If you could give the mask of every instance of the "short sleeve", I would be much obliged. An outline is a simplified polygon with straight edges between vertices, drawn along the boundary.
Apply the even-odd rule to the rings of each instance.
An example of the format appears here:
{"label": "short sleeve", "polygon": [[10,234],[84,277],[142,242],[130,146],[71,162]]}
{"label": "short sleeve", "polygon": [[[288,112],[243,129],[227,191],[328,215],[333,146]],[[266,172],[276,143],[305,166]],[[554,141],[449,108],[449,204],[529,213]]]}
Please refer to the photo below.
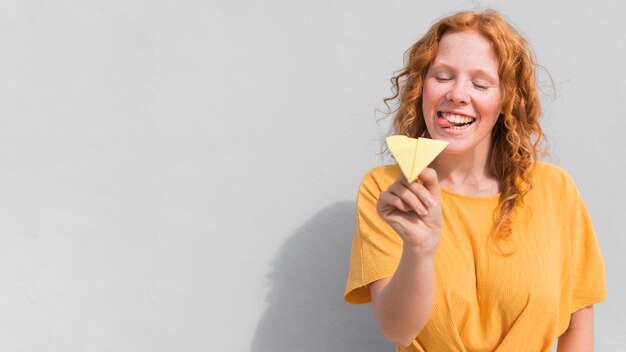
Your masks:
{"label": "short sleeve", "polygon": [[601,252],[589,213],[580,193],[571,177],[567,176],[566,180],[569,204],[569,233],[570,255],[569,266],[566,270],[566,286],[563,293],[566,305],[570,314],[587,306],[595,304],[605,300],[607,295],[606,290],[605,267]]}
{"label": "short sleeve", "polygon": [[344,294],[344,298],[347,302],[355,304],[369,303],[371,299],[370,292],[367,285],[380,279],[393,276],[398,264],[402,250],[402,240],[395,232],[378,214],[376,210],[376,203],[380,193],[393,183],[399,174],[399,168],[391,166],[383,166],[375,169],[366,174],[360,185],[357,200],[356,225],[351,252],[350,269]]}

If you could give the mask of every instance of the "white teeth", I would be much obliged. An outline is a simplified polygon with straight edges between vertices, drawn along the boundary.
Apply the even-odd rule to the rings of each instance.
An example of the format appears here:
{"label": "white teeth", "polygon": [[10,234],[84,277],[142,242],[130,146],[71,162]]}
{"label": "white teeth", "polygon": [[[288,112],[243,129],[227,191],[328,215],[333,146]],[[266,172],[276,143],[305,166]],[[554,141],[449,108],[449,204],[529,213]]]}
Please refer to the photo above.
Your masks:
{"label": "white teeth", "polygon": [[467,124],[469,125],[456,126],[452,126],[448,127],[449,129],[456,130],[462,130],[467,128],[471,125]]}
{"label": "white teeth", "polygon": [[448,121],[454,123],[467,123],[471,122],[475,119],[474,118],[467,116],[454,114],[443,112],[441,112],[441,117],[442,117]]}

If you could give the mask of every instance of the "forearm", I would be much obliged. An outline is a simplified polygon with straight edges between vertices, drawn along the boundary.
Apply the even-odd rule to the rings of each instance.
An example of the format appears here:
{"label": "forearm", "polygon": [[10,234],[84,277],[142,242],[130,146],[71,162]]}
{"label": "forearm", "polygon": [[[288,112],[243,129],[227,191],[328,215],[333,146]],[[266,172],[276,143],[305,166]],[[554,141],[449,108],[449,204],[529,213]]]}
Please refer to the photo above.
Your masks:
{"label": "forearm", "polygon": [[571,317],[569,326],[565,333],[559,337],[558,341],[557,352],[588,352],[593,351],[593,306],[588,306],[572,314]]}
{"label": "forearm", "polygon": [[395,273],[384,289],[380,292],[373,304],[374,313],[378,324],[383,334],[391,341],[400,346],[406,346],[411,343],[427,323],[432,310],[434,295],[434,259],[432,255],[425,256],[405,248]]}

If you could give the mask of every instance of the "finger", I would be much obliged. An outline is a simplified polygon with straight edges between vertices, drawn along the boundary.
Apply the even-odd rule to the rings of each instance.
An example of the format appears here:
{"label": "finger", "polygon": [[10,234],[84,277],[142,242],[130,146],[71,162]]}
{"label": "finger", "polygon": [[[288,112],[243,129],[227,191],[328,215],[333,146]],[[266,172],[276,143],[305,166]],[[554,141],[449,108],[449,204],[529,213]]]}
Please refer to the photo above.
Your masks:
{"label": "finger", "polygon": [[422,181],[424,186],[431,194],[437,198],[439,198],[440,194],[440,190],[436,171],[431,168],[427,168],[423,170],[419,177]]}
{"label": "finger", "polygon": [[433,207],[436,203],[436,199],[425,186],[422,185],[419,178],[416,180],[419,182],[413,182],[409,184],[405,179],[402,183],[416,195],[421,202],[428,208]]}
{"label": "finger", "polygon": [[387,215],[397,209],[403,212],[409,212],[413,210],[408,205],[404,203],[400,197],[387,191],[380,193],[377,204],[378,211],[384,213],[380,215]]}
{"label": "finger", "polygon": [[394,212],[388,216],[387,220],[388,222],[400,236],[404,238],[407,237],[407,230],[414,226],[415,222],[419,220],[419,216],[413,212],[408,213]]}
{"label": "finger", "polygon": [[431,208],[436,205],[436,199],[434,195],[424,186],[418,183],[413,183],[410,185],[410,189],[427,208]]}
{"label": "finger", "polygon": [[414,192],[410,188],[405,185],[407,181],[392,184],[389,188],[388,191],[393,194],[400,198],[406,204],[416,213],[420,215],[427,215],[428,211],[428,206],[422,202]]}

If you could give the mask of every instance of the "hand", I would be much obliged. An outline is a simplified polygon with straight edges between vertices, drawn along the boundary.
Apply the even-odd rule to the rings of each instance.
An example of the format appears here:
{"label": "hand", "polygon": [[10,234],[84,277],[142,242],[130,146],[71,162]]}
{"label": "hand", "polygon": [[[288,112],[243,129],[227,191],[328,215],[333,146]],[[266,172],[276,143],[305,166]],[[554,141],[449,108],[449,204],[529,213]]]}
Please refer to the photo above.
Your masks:
{"label": "hand", "polygon": [[440,191],[436,171],[427,167],[420,175],[423,185],[417,182],[409,184],[402,173],[390,187],[380,194],[377,203],[377,212],[398,234],[403,239],[404,245],[425,254],[434,254],[438,245],[441,233],[442,219],[441,210]]}

